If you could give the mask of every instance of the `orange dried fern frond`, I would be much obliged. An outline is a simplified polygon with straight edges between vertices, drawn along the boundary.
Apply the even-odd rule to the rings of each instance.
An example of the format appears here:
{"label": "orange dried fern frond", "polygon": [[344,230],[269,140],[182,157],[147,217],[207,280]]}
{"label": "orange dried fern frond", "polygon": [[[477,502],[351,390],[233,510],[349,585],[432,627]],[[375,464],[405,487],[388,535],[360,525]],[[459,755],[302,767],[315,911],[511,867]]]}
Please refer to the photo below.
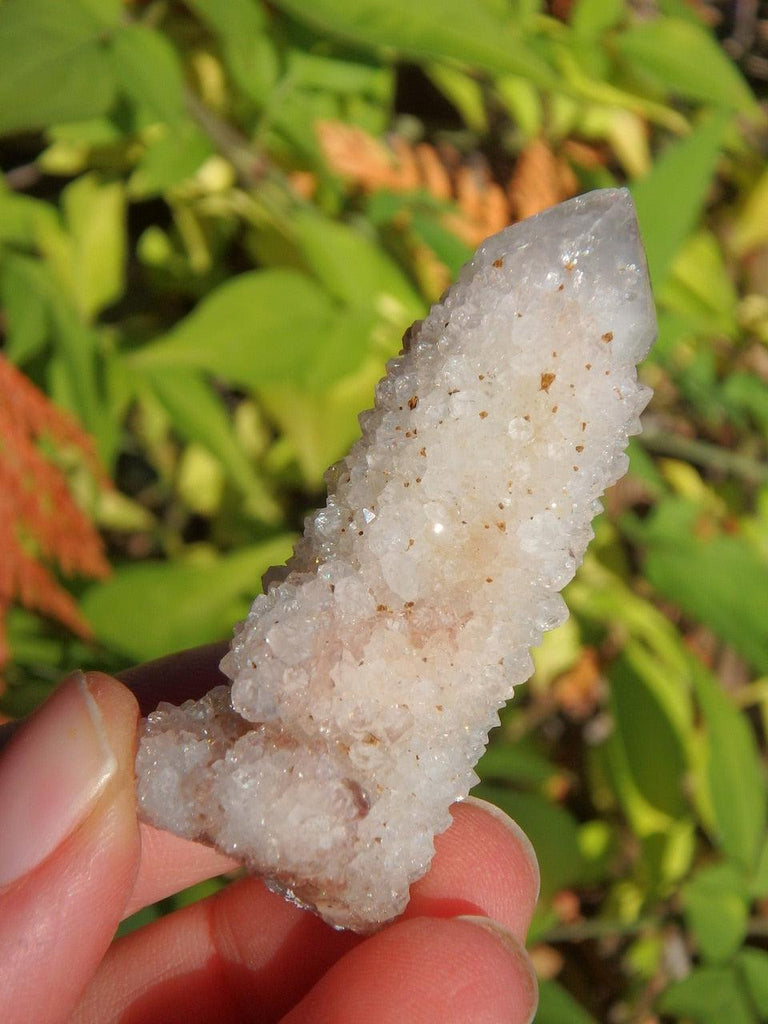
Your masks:
{"label": "orange dried fern frond", "polygon": [[462,161],[456,150],[446,146],[438,148],[426,143],[412,144],[399,136],[393,136],[386,145],[356,126],[336,121],[321,121],[316,126],[319,142],[329,168],[365,194],[384,190],[401,193],[425,191],[440,201],[452,201],[456,210],[445,215],[444,224],[471,247],[512,222],[539,212],[575,194],[578,189],[578,182],[567,161],[555,153],[544,140],[535,140],[520,154],[512,175],[506,182],[496,181],[483,160]]}
{"label": "orange dried fern frond", "polygon": [[84,639],[91,638],[90,628],[79,612],[72,596],[58,583],[51,570],[55,567],[66,576],[78,575],[100,579],[109,574],[109,568],[100,536],[72,496],[64,473],[40,450],[40,441],[79,451],[102,486],[109,486],[109,480],[97,461],[93,441],[68,414],[58,408],[0,353],[0,669],[9,658],[5,629],[6,614],[14,602],[53,618]]}

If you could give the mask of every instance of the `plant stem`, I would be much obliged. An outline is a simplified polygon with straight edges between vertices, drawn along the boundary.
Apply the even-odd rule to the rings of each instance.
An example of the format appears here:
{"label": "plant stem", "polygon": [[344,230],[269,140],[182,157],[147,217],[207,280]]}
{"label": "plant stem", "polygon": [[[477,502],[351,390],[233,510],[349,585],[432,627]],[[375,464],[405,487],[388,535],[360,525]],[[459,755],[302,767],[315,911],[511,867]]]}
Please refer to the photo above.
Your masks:
{"label": "plant stem", "polygon": [[245,187],[256,188],[261,184],[269,172],[269,164],[265,156],[252,148],[244,135],[202,103],[192,90],[187,88],[184,95],[187,110],[200,127],[205,132],[222,155],[230,161]]}
{"label": "plant stem", "polygon": [[629,922],[597,918],[593,918],[567,924],[557,925],[542,934],[540,940],[548,943],[559,942],[579,942],[608,937],[633,935],[650,928],[659,928],[662,922],[657,918],[641,918],[635,921]]}
{"label": "plant stem", "polygon": [[676,434],[670,434],[652,427],[646,427],[639,440],[648,451],[681,459],[706,468],[738,477],[748,482],[758,484],[768,481],[768,467],[752,457],[725,449],[709,442],[682,437]]}

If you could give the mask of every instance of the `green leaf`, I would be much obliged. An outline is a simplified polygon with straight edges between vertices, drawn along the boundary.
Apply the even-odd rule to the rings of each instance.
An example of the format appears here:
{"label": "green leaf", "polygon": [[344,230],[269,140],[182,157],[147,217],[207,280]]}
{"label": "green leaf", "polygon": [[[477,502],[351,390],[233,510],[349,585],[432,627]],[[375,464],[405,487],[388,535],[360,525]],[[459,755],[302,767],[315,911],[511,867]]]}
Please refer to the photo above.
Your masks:
{"label": "green leaf", "polygon": [[172,45],[164,35],[146,25],[130,24],[121,27],[114,35],[112,41],[112,51],[116,75],[121,90],[154,120],[173,123],[184,113],[183,74],[179,59]]}
{"label": "green leaf", "polygon": [[56,208],[49,203],[27,196],[4,190],[0,181],[0,242],[12,244],[21,247],[32,249],[38,245],[41,235],[61,230],[61,222]]}
{"label": "green leaf", "polygon": [[388,70],[373,63],[350,59],[340,59],[292,48],[287,55],[287,73],[293,85],[304,90],[321,90],[349,97],[366,96],[383,101],[389,98],[391,86],[391,75]]}
{"label": "green leaf", "polygon": [[191,178],[214,151],[211,141],[190,119],[183,119],[157,137],[152,138],[128,182],[128,192],[131,197],[141,199],[157,196]]}
{"label": "green leaf", "polygon": [[[544,123],[544,110],[541,92],[524,76],[507,74],[498,77],[495,82],[495,89],[500,100],[512,116],[514,123],[524,139],[531,140],[535,138],[542,132]],[[551,101],[548,96],[546,101],[556,109],[556,96]]]}
{"label": "green leaf", "polygon": [[95,19],[106,28],[111,28],[118,22],[123,12],[124,4],[124,0],[78,0],[79,4],[90,12]]}
{"label": "green leaf", "polygon": [[310,6],[301,0],[277,0],[277,6],[314,27],[360,44],[378,49],[389,48],[407,56],[419,58],[446,58],[477,66],[491,72],[510,72],[526,76],[542,87],[556,86],[556,77],[551,69],[526,43],[525,38],[510,21],[495,16],[486,8],[459,0],[422,0],[417,4],[404,0],[315,0]]}
{"label": "green leaf", "polygon": [[173,371],[144,369],[144,374],[158,398],[169,414],[176,431],[188,440],[198,442],[219,460],[233,482],[244,494],[255,502],[266,521],[273,522],[279,517],[279,508],[270,496],[238,441],[224,407],[212,388],[202,377],[198,371],[178,369]]}
{"label": "green leaf", "polygon": [[754,870],[766,827],[766,788],[762,764],[753,733],[745,716],[738,712],[717,683],[698,662],[690,658],[692,684],[704,715],[708,740],[706,772],[718,842],[728,856],[750,872]]}
{"label": "green leaf", "polygon": [[412,213],[411,226],[415,235],[429,247],[435,254],[448,268],[452,276],[456,275],[472,254],[472,250],[463,240],[459,238],[443,224],[442,214],[435,210],[417,208]]}
{"label": "green leaf", "polygon": [[488,119],[485,106],[485,98],[482,85],[474,77],[447,64],[434,62],[427,65],[424,69],[428,77],[458,111],[467,127],[477,134],[482,136],[488,132]]}
{"label": "green leaf", "polygon": [[265,30],[266,25],[265,11],[256,0],[229,0],[225,5],[218,0],[188,0],[187,6],[194,11],[214,29],[225,37],[230,38],[239,35],[247,35]]}
{"label": "green leaf", "polygon": [[101,643],[124,657],[141,661],[159,657],[177,650],[221,639],[229,635],[235,622],[245,615],[250,603],[259,591],[261,575],[272,565],[283,562],[290,553],[291,538],[288,534],[204,564],[188,563],[147,563],[118,568],[110,579],[87,589],[81,601],[81,610]]}
{"label": "green leaf", "polygon": [[690,21],[668,17],[658,17],[653,20],[637,24],[618,35],[614,42],[617,51],[627,63],[634,66],[645,75],[650,74],[673,93],[681,97],[739,111],[756,110],[756,101],[737,66],[705,28]]}
{"label": "green leaf", "polygon": [[234,81],[245,94],[257,103],[264,103],[279,74],[279,61],[273,44],[266,33],[267,25],[264,8],[253,0],[227,0],[226,4],[217,0],[189,0],[188,5],[216,31],[220,39],[226,64]]}
{"label": "green leaf", "polygon": [[527,834],[536,850],[541,872],[542,895],[545,899],[579,880],[585,865],[579,843],[579,831],[576,821],[568,812],[536,794],[518,792],[499,786],[482,783],[474,788],[473,794],[497,805],[515,820]]}
{"label": "green leaf", "polygon": [[99,491],[96,496],[93,517],[94,523],[101,529],[126,533],[134,533],[138,531],[148,531],[152,529],[155,523],[154,517],[145,507],[116,489]]}
{"label": "green leaf", "polygon": [[623,0],[576,0],[571,10],[569,20],[574,33],[581,38],[593,40],[601,37],[604,33],[618,25],[624,18],[626,14],[626,5]]}
{"label": "green leaf", "polygon": [[118,927],[115,937],[119,938],[145,927],[163,916],[162,904],[157,903],[146,906],[128,917],[123,919]]}
{"label": "green leaf", "polygon": [[692,1019],[697,1024],[722,1024],[726,1021],[730,1024],[758,1024],[750,1008],[736,973],[730,967],[701,967],[695,969],[683,980],[672,984],[660,997],[657,1008],[663,1013]]}
{"label": "green leaf", "polygon": [[535,1019],[537,1024],[597,1024],[594,1018],[560,985],[555,980],[539,979],[539,1001]]}
{"label": "green leaf", "polygon": [[612,666],[610,672],[611,692],[611,707],[617,734],[621,742],[634,785],[648,804],[673,820],[683,815],[687,806],[682,787],[686,766],[686,756],[681,734],[684,728],[672,694],[666,692],[669,685],[664,669],[636,643],[630,643]]}
{"label": "green leaf", "polygon": [[64,11],[59,0],[4,0],[0,8],[0,134],[44,128],[58,122],[86,119],[105,112],[111,107],[115,94],[115,83],[109,51],[103,39],[104,21],[95,15],[92,2],[69,0]]}
{"label": "green leaf", "polygon": [[[740,536],[720,534],[704,539],[696,535],[696,508],[679,502],[665,502],[647,523],[644,532],[646,544],[645,575],[660,594],[676,603],[688,614],[707,625],[762,672],[768,671],[768,623],[764,611],[768,606],[768,565],[757,550]],[[680,519],[673,515],[674,509],[680,509]]]}
{"label": "green leaf", "polygon": [[376,348],[386,348],[386,355],[395,355],[403,330],[392,330],[392,325],[382,325],[375,309],[371,307],[345,309],[337,315],[322,346],[318,346],[308,367],[311,371],[306,384],[306,389],[319,397],[340,379],[355,372],[370,354],[376,340],[380,343]]}
{"label": "green leaf", "polygon": [[750,881],[750,893],[755,898],[764,898],[768,896],[768,836],[763,838],[755,869]]}
{"label": "green leaf", "polygon": [[666,894],[689,873],[696,851],[697,840],[695,823],[692,817],[682,817],[673,822],[665,824],[662,830],[641,835],[639,871],[646,891]]}
{"label": "green leaf", "polygon": [[683,902],[687,924],[695,937],[699,952],[705,960],[716,963],[728,961],[742,944],[746,935],[749,912],[749,906],[745,891],[743,875],[734,865],[726,863],[706,867],[698,871],[694,877],[683,889]]}
{"label": "green leaf", "polygon": [[309,366],[323,344],[333,321],[334,309],[328,296],[308,277],[292,270],[271,269],[242,274],[221,285],[200,302],[196,308],[167,334],[130,357],[138,368],[200,368],[248,388],[262,388],[272,383],[305,382],[310,373]]}
{"label": "green leaf", "polygon": [[763,949],[747,947],[740,951],[736,959],[737,969],[740,973],[754,1005],[762,1020],[768,1019],[768,953]]}
{"label": "green leaf", "polygon": [[119,426],[107,415],[99,382],[98,363],[98,337],[94,329],[82,323],[71,308],[57,296],[53,296],[51,307],[51,314],[53,326],[52,339],[57,358],[51,360],[49,367],[54,387],[58,384],[57,399],[74,413],[84,427],[96,438],[101,458],[108,464]]}
{"label": "green leaf", "polygon": [[735,371],[728,375],[718,396],[729,411],[731,417],[738,423],[743,418],[736,413],[746,414],[768,440],[768,398],[765,381],[755,374]]}
{"label": "green leaf", "polygon": [[122,295],[124,286],[126,244],[125,225],[126,213],[124,187],[120,181],[104,182],[95,173],[81,176],[65,188],[62,194],[62,206],[67,228],[71,241],[71,281],[77,306],[86,319],[90,319]]}
{"label": "green leaf", "polygon": [[735,338],[738,330],[737,319],[738,294],[726,265],[722,249],[715,235],[708,230],[700,230],[690,237],[679,251],[672,266],[672,274],[659,298],[665,307],[688,318],[691,323],[699,322],[701,333],[720,334]]}
{"label": "green leaf", "polygon": [[50,332],[50,318],[47,302],[49,288],[51,283],[47,271],[37,260],[9,253],[4,256],[0,265],[0,304],[6,316],[5,332],[6,336],[5,353],[14,363],[23,364],[38,353],[44,346]]}
{"label": "green leaf", "polygon": [[768,170],[766,168],[749,193],[731,228],[729,243],[736,255],[742,256],[752,250],[764,245],[768,242]]}
{"label": "green leaf", "polygon": [[530,744],[523,741],[512,742],[495,738],[489,745],[477,767],[477,772],[483,780],[496,779],[536,788],[540,790],[557,777],[557,773],[549,761]]}
{"label": "green leaf", "polygon": [[698,25],[701,21],[701,14],[686,0],[657,0],[657,4],[659,11],[663,14],[690,21]]}
{"label": "green leaf", "polygon": [[656,161],[650,173],[644,178],[631,186],[653,282],[656,289],[662,288],[668,278],[674,256],[696,225],[704,205],[731,120],[727,113],[719,112],[702,119],[690,136],[669,146]]}
{"label": "green leaf", "polygon": [[377,242],[351,227],[307,209],[297,212],[291,223],[291,228],[310,268],[331,295],[350,306],[373,307],[378,313],[397,325],[401,333],[416,318],[425,314],[423,302],[400,269]]}
{"label": "green leaf", "polygon": [[284,449],[290,453],[300,469],[307,486],[321,489],[326,468],[345,455],[351,445],[360,435],[358,416],[360,410],[372,406],[375,385],[382,374],[381,360],[368,356],[353,374],[333,382],[329,389],[321,391],[305,386],[271,384],[260,392],[260,396],[269,416],[281,429]]}

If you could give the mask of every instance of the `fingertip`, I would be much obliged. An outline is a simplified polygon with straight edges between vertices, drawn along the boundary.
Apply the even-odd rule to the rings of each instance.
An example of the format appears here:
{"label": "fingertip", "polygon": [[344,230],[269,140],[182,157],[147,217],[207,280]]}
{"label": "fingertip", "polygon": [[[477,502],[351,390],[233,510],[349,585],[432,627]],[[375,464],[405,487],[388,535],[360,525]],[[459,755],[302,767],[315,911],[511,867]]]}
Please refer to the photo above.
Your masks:
{"label": "fingertip", "polygon": [[525,1020],[525,1024],[530,1024],[535,1018],[538,1007],[538,979],[534,965],[524,944],[514,935],[497,922],[489,918],[466,915],[458,917],[456,921],[467,924],[485,931],[500,943],[513,962],[516,988],[519,993],[518,1002],[522,1008],[529,1007],[529,1015]]}
{"label": "fingertip", "polygon": [[509,833],[528,863],[533,881],[534,903],[538,900],[540,893],[541,879],[538,858],[534,847],[530,839],[517,822],[503,811],[500,807],[481,798],[470,795],[463,802],[465,806],[472,807],[494,819]]}
{"label": "fingertip", "polygon": [[131,725],[135,728],[139,714],[139,706],[136,698],[127,686],[114,677],[100,671],[87,671],[83,676],[88,690],[99,705],[100,711],[104,718]]}
{"label": "fingertip", "polygon": [[468,799],[451,807],[453,823],[447,831],[436,837],[434,860],[428,873],[411,887],[411,899],[404,916],[455,917],[461,915],[477,915],[497,920],[520,940],[524,941],[535,908],[539,884],[538,865],[530,843],[517,826],[499,810],[481,801]]}
{"label": "fingertip", "polygon": [[480,917],[444,919],[419,918],[399,921],[352,949],[335,964],[285,1020],[283,1024],[374,1024],[398,1019],[423,1022],[440,1020],[442,1024],[529,1024],[535,1012],[537,997],[536,975],[522,946],[499,926]]}

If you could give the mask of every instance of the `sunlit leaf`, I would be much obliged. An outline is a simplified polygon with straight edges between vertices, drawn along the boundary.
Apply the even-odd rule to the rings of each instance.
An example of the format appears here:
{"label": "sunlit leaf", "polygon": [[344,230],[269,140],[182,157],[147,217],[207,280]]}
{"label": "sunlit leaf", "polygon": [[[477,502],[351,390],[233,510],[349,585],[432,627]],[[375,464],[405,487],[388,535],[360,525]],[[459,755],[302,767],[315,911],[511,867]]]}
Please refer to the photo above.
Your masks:
{"label": "sunlit leaf", "polygon": [[747,196],[742,208],[736,218],[733,227],[730,239],[730,243],[736,253],[741,255],[768,242],[768,170],[765,170]]}
{"label": "sunlit leaf", "polygon": [[89,319],[120,296],[123,290],[126,249],[125,222],[125,197],[122,182],[104,181],[94,174],[86,174],[79,177],[62,192],[62,205],[68,232],[71,239],[72,285],[76,302],[84,317]]}
{"label": "sunlit leaf", "polygon": [[265,520],[273,522],[279,517],[279,509],[259,478],[237,439],[230,420],[221,402],[211,387],[196,370],[175,369],[172,373],[162,370],[145,370],[144,374],[162,404],[169,413],[175,430],[187,440],[196,441],[217,457],[233,482],[256,506]]}
{"label": "sunlit leaf", "polygon": [[0,187],[0,242],[9,243],[26,248],[33,248],[37,246],[41,236],[61,229],[61,220],[55,207],[48,203],[32,197],[11,192]]}
{"label": "sunlit leaf", "polygon": [[658,158],[649,174],[631,186],[654,286],[658,289],[666,282],[674,256],[693,229],[704,206],[730,121],[728,114],[719,112],[701,120],[690,136],[672,144]]}
{"label": "sunlit leaf", "polygon": [[329,296],[307,276],[289,270],[269,269],[243,274],[230,280],[211,293],[166,335],[144,347],[131,358],[138,367],[196,367],[248,388],[260,388],[273,383],[305,380],[312,360],[324,342],[333,320],[334,307]]}
{"label": "sunlit leaf", "polygon": [[235,622],[244,616],[252,599],[259,593],[261,576],[271,565],[282,563],[290,553],[291,539],[287,534],[207,563],[146,563],[118,568],[110,579],[87,590],[81,602],[81,610],[101,642],[128,658],[140,661],[152,659],[177,650],[228,637]]}
{"label": "sunlit leaf", "polygon": [[688,318],[689,323],[698,323],[702,333],[720,333],[734,337],[738,331],[737,322],[738,294],[723,255],[722,249],[716,237],[710,231],[702,230],[691,236],[679,251],[673,263],[671,277],[658,296],[666,307]]}
{"label": "sunlit leaf", "polygon": [[321,488],[326,468],[345,455],[351,445],[360,435],[358,415],[362,409],[372,406],[375,385],[382,375],[383,368],[378,358],[368,357],[350,374],[334,381],[330,388],[323,392],[318,392],[311,388],[282,385],[276,382],[261,390],[261,397],[269,416],[279,427],[283,435],[283,442],[297,464],[307,485],[315,489]]}
{"label": "sunlit leaf", "polygon": [[433,62],[426,68],[429,78],[458,111],[466,125],[478,134],[488,131],[488,121],[482,87],[473,77],[445,63]]}
{"label": "sunlit leaf", "polygon": [[671,818],[677,818],[685,812],[686,802],[681,786],[686,766],[685,748],[681,735],[682,729],[674,698],[666,692],[666,676],[662,667],[646,654],[639,645],[631,645],[610,669],[610,700],[615,724],[635,786],[650,805]]}
{"label": "sunlit leaf", "polygon": [[754,870],[766,827],[766,786],[761,759],[757,749],[754,735],[746,718],[734,706],[717,683],[698,662],[691,658],[691,679],[705,718],[708,746],[705,770],[714,817],[715,837],[726,854],[749,871]]}
{"label": "sunlit leaf", "polygon": [[417,316],[425,314],[424,305],[418,294],[397,265],[375,240],[348,226],[304,209],[298,212],[292,220],[291,229],[312,271],[330,294],[349,305],[374,307],[378,314],[406,328]]}
{"label": "sunlit leaf", "polygon": [[412,57],[447,58],[473,64],[491,71],[524,74],[539,85],[555,85],[555,75],[545,62],[527,46],[523,37],[508,20],[494,17],[488,9],[477,5],[469,5],[460,0],[423,0],[417,5],[404,0],[316,0],[310,6],[300,0],[278,0],[277,6],[313,26],[367,46],[392,49]]}
{"label": "sunlit leaf", "polygon": [[674,93],[686,98],[738,110],[747,111],[756,109],[756,101],[738,68],[704,27],[683,19],[657,17],[637,24],[618,35],[613,43],[625,60],[645,74],[651,74]]}

